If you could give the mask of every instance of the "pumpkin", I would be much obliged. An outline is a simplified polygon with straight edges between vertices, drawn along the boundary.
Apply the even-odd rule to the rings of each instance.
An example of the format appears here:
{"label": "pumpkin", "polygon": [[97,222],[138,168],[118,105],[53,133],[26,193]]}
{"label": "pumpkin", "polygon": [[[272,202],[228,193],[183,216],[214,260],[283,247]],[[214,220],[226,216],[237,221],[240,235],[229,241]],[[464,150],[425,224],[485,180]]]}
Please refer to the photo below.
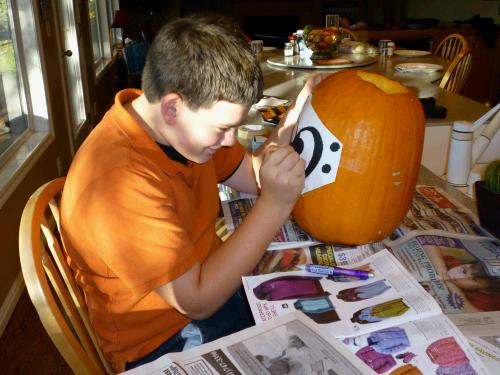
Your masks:
{"label": "pumpkin", "polygon": [[381,240],[390,235],[403,219],[411,204],[418,176],[423,146],[425,119],[422,107],[417,97],[406,87],[381,75],[357,70],[348,70],[331,75],[318,84],[312,95],[311,104],[322,123],[344,144],[335,181],[305,193],[298,200],[292,212],[295,222],[317,239],[324,242],[357,245]]}

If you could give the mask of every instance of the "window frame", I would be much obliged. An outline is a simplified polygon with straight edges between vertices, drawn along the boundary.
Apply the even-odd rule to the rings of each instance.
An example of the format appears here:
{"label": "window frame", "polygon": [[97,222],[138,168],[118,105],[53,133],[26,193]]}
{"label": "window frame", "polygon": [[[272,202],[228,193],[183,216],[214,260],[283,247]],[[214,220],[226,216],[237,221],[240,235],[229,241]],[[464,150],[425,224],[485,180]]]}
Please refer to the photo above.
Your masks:
{"label": "window frame", "polygon": [[[42,64],[42,57],[40,52],[43,48],[40,38],[41,32],[38,21],[39,17],[38,10],[30,0],[7,0],[8,9],[13,43],[15,43],[17,72],[20,78],[23,101],[22,106],[28,122],[28,128],[0,156],[0,207],[6,202],[26,175],[55,138],[53,126],[49,119],[49,109],[45,87],[46,77]],[[28,60],[32,65],[27,65]]]}
{"label": "window frame", "polygon": [[[98,35],[98,43],[101,55],[100,59],[95,59],[94,54],[94,49],[92,48],[94,67],[94,72],[97,79],[102,75],[115,59],[117,54],[117,46],[120,42],[121,34],[121,30],[112,28],[112,24],[115,12],[119,9],[119,0],[113,0],[107,1],[105,0],[94,0],[96,9],[96,16]],[[94,41],[93,36],[91,34],[91,42],[93,47]],[[92,29],[89,17],[89,28]]]}

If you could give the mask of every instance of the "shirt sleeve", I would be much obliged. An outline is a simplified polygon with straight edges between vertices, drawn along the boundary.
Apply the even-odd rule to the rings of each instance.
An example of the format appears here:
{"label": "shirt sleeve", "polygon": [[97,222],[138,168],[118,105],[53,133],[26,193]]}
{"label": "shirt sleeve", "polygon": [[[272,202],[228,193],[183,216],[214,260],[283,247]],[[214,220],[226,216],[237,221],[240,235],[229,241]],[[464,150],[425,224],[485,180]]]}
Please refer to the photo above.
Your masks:
{"label": "shirt sleeve", "polygon": [[218,182],[222,182],[226,180],[237,170],[243,159],[245,154],[245,151],[242,145],[238,143],[234,146],[230,147],[223,147],[214,155],[213,159],[216,171],[217,178]]}

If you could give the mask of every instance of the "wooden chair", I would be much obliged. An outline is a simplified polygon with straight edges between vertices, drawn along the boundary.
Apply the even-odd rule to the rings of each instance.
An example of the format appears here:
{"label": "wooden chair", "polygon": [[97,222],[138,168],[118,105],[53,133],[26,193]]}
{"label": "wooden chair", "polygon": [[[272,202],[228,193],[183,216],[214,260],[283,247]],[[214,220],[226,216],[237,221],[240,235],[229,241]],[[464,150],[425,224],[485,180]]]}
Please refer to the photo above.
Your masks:
{"label": "wooden chair", "polygon": [[339,29],[341,33],[342,39],[346,38],[350,38],[353,41],[357,41],[358,39],[358,38],[353,31],[347,28],[341,27]]}
{"label": "wooden chair", "polygon": [[29,295],[48,334],[60,353],[71,368],[77,374],[113,374],[111,367],[104,357],[97,343],[97,339],[89,320],[84,297],[82,291],[76,283],[72,272],[68,265],[66,256],[60,236],[59,203],[65,180],[63,176],[40,187],[29,199],[24,209],[20,224],[19,241],[20,259],[22,271]]}
{"label": "wooden chair", "polygon": [[460,34],[455,33],[447,36],[440,42],[434,51],[433,55],[444,59],[450,62],[455,58],[458,54],[463,53],[469,49],[468,42],[465,37]]}
{"label": "wooden chair", "polygon": [[459,54],[451,63],[445,73],[438,86],[444,89],[456,93],[460,93],[463,88],[471,71],[472,61],[472,55],[471,50],[468,50],[463,53]]}

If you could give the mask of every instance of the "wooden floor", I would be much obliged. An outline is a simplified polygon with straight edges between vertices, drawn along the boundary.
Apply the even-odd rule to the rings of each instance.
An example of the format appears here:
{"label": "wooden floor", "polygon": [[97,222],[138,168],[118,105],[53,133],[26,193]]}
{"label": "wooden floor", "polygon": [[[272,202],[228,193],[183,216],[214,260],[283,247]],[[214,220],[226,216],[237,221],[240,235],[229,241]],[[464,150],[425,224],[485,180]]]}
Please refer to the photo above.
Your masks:
{"label": "wooden floor", "polygon": [[11,318],[0,340],[0,373],[3,374],[29,375],[33,374],[40,375],[64,375],[73,373],[59,353],[46,333],[42,325],[25,289],[22,294]]}

